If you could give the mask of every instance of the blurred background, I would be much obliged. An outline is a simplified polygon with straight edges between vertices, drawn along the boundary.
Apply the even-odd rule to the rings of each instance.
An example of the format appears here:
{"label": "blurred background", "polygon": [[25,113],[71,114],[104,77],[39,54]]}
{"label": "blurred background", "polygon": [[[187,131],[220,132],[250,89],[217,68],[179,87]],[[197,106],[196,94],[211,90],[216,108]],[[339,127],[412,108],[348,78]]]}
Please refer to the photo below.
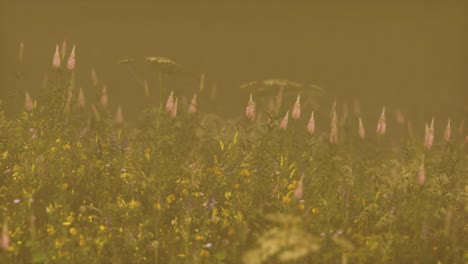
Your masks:
{"label": "blurred background", "polygon": [[[446,120],[450,116],[468,117],[468,1],[351,1],[293,1],[271,1],[230,4],[214,2],[186,3],[182,1],[167,2],[79,1],[6,1],[0,0],[0,94],[9,115],[19,110],[23,102],[13,101],[11,95],[18,91],[29,91],[33,97],[37,97],[45,75],[52,72],[51,66],[55,45],[67,40],[69,48],[76,43],[76,87],[83,87],[87,95],[93,95],[89,70],[95,69],[101,82],[107,85],[109,93],[109,103],[112,109],[122,104],[127,117],[136,115],[142,109],[143,91],[124,65],[117,62],[128,57],[135,60],[135,70],[139,78],[148,80],[150,88],[156,93],[157,81],[144,57],[159,56],[171,58],[183,66],[184,72],[170,79],[179,79],[166,84],[168,90],[173,85],[181,85],[194,91],[198,89],[200,73],[206,72],[206,86],[217,85],[217,113],[228,117],[243,114],[249,93],[238,88],[244,82],[273,78],[283,78],[305,83],[312,83],[324,88],[327,93],[320,106],[328,114],[332,100],[337,98],[339,104],[357,99],[361,102],[363,115],[377,119],[384,104],[389,110],[398,108],[428,122],[432,116]],[[24,41],[23,64],[18,64],[18,50],[20,41]],[[18,81],[14,74],[19,72],[25,72]]]}

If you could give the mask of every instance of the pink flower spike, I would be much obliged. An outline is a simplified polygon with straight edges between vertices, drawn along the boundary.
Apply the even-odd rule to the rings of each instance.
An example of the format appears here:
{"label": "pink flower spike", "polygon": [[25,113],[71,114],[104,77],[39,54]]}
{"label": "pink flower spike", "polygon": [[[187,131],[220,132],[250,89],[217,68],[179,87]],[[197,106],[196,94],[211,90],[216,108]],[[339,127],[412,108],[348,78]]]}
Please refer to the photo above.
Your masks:
{"label": "pink flower spike", "polygon": [[82,109],[86,108],[85,107],[85,98],[83,88],[80,88],[77,100],[78,107]]}
{"label": "pink flower spike", "polygon": [[400,112],[402,111],[398,109],[396,112],[396,117],[397,123],[401,125],[405,123],[405,118],[402,112]]}
{"label": "pink flower spike", "polygon": [[53,62],[52,66],[57,69],[59,69],[61,64],[61,61],[59,51],[59,47],[57,43],[56,47],[55,54],[54,52]]}
{"label": "pink flower spike", "polygon": [[67,69],[72,70],[74,70],[75,66],[75,46],[74,44],[70,55],[68,61],[67,65]]}
{"label": "pink flower spike", "polygon": [[107,107],[108,103],[108,102],[107,86],[103,85],[100,101],[100,102],[103,107]]}
{"label": "pink flower spike", "polygon": [[425,140],[424,145],[426,149],[430,150],[433,144],[434,136],[434,118],[432,118],[431,124],[429,127],[426,122],[425,133]]}
{"label": "pink flower spike", "polygon": [[123,124],[124,120],[123,111],[121,106],[119,106],[116,113],[116,117],[115,119],[116,123],[120,125],[121,124]]}
{"label": "pink flower spike", "polygon": [[361,139],[365,139],[365,130],[361,117],[359,117],[359,128],[358,130],[359,136]]}
{"label": "pink flower spike", "polygon": [[422,161],[419,168],[418,173],[418,179],[417,181],[420,186],[424,185],[426,179],[426,175],[424,161]]}
{"label": "pink flower spike", "polygon": [[26,111],[30,112],[34,110],[34,102],[32,98],[31,97],[27,91],[25,94],[25,104],[24,104]]}
{"label": "pink flower spike", "polygon": [[10,240],[8,226],[7,220],[5,218],[3,225],[1,237],[0,244],[0,248],[2,248],[5,250],[9,250],[10,242]]}
{"label": "pink flower spike", "polygon": [[247,104],[245,112],[246,115],[249,120],[252,121],[255,119],[256,113],[256,105],[254,101],[253,100],[253,96],[251,92],[250,97],[250,98]]}
{"label": "pink flower spike", "polygon": [[[336,110],[335,107],[332,113],[330,128],[330,138],[329,140],[331,144],[337,144],[338,135],[337,137],[338,130],[337,117]],[[337,104],[334,104],[334,108],[336,105]]]}
{"label": "pink flower spike", "polygon": [[296,101],[294,105],[292,114],[292,118],[297,120],[298,119],[300,118],[301,110],[300,99],[300,95],[298,95]]}
{"label": "pink flower spike", "polygon": [[177,110],[178,98],[176,98],[170,113],[170,117],[173,119],[175,119],[177,115]]}
{"label": "pink flower spike", "polygon": [[314,134],[315,132],[315,122],[314,113],[312,110],[311,116],[308,123],[307,127],[308,131],[310,134]]}
{"label": "pink flower spike", "polygon": [[197,109],[197,96],[196,92],[193,96],[191,101],[189,105],[188,112],[189,113],[193,114],[196,113]]}
{"label": "pink flower spike", "polygon": [[384,106],[380,117],[378,121],[377,128],[377,134],[381,135],[385,134],[386,130],[386,123],[385,112],[385,108]]}
{"label": "pink flower spike", "polygon": [[285,130],[287,128],[289,116],[289,109],[286,114],[280,123],[279,128],[283,130]]}
{"label": "pink flower spike", "polygon": [[174,93],[172,90],[167,100],[166,105],[165,107],[166,111],[171,112],[174,105],[174,99],[173,95]]}
{"label": "pink flower spike", "polygon": [[449,117],[446,128],[444,132],[444,138],[443,136],[444,141],[449,142],[451,137],[451,120]]}
{"label": "pink flower spike", "polygon": [[303,195],[303,175],[302,175],[294,192],[294,197],[298,200],[302,199]]}

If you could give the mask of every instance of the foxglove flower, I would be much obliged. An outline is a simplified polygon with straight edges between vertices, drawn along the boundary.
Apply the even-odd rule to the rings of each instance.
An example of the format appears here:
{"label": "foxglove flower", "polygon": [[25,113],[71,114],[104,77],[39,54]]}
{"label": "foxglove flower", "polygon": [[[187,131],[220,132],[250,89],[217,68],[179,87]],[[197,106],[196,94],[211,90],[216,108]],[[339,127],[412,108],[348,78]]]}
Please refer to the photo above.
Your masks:
{"label": "foxglove flower", "polygon": [[294,197],[299,200],[303,197],[303,175],[302,175],[294,192]]}
{"label": "foxglove flower", "polygon": [[444,132],[444,139],[446,142],[450,141],[451,135],[451,121],[449,117],[448,122],[446,128]]}
{"label": "foxglove flower", "polygon": [[279,127],[281,129],[285,130],[287,128],[289,116],[289,111],[287,111],[286,115],[284,117],[281,121]]}
{"label": "foxglove flower", "polygon": [[359,117],[359,128],[358,130],[359,136],[361,139],[365,139],[365,130],[361,117]]}
{"label": "foxglove flower", "polygon": [[380,117],[378,121],[377,128],[377,134],[381,135],[385,134],[386,130],[386,125],[385,112],[385,108],[384,106]]}
{"label": "foxglove flower", "polygon": [[301,110],[300,99],[300,95],[298,95],[295,103],[293,109],[292,114],[292,118],[297,120],[298,119],[300,118]]}
{"label": "foxglove flower", "polygon": [[427,123],[426,122],[425,131],[425,140],[424,145],[426,149],[430,150],[433,144],[434,136],[434,118],[432,118],[431,124],[429,127]]}
{"label": "foxglove flower", "polygon": [[61,64],[61,61],[59,51],[59,47],[57,43],[56,47],[55,54],[54,52],[53,62],[52,66],[57,69],[59,69]]}
{"label": "foxglove flower", "polygon": [[197,95],[196,92],[193,96],[193,97],[189,105],[188,109],[188,113],[192,113],[192,114],[196,113],[197,109]]}
{"label": "foxglove flower", "polygon": [[166,102],[166,111],[171,112],[174,105],[174,100],[173,93],[174,93],[172,90]]}
{"label": "foxglove flower", "polygon": [[72,70],[74,70],[75,66],[75,45],[73,45],[73,47],[67,63],[67,69]]}
{"label": "foxglove flower", "polygon": [[10,240],[9,234],[8,225],[7,221],[5,220],[3,225],[1,237],[0,244],[0,248],[2,248],[5,250],[9,250]]}
{"label": "foxglove flower", "polygon": [[177,110],[178,98],[176,98],[170,113],[170,117],[173,119],[175,119],[177,115]]}
{"label": "foxglove flower", "polygon": [[32,98],[31,97],[28,92],[26,92],[25,97],[25,104],[24,104],[26,111],[30,112],[33,111],[34,107],[34,103]]}
{"label": "foxglove flower", "polygon": [[421,162],[418,172],[418,181],[417,179],[418,184],[422,186],[423,185],[424,185],[426,178],[426,174],[424,162],[425,161]]}
{"label": "foxglove flower", "polygon": [[250,94],[250,98],[247,104],[246,108],[245,113],[248,119],[252,121],[255,119],[256,111],[256,105],[254,101],[253,102],[253,98],[252,94]]}
{"label": "foxglove flower", "polygon": [[311,116],[308,123],[307,127],[308,131],[310,134],[314,134],[315,132],[315,122],[314,113],[312,110]]}

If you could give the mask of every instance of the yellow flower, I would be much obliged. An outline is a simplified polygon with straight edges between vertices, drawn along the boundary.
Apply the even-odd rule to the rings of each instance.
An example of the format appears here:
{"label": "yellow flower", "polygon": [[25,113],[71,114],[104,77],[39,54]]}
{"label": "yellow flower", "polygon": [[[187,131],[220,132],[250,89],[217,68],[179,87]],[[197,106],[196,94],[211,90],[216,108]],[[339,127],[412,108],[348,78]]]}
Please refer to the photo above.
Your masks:
{"label": "yellow flower", "polygon": [[51,147],[50,151],[51,150],[53,152],[54,152],[58,149],[55,147]]}
{"label": "yellow flower", "polygon": [[69,233],[74,236],[78,234],[78,230],[76,228],[72,227],[69,229]]}
{"label": "yellow flower", "polygon": [[204,249],[202,251],[201,249],[200,256],[203,257],[207,257],[211,254],[208,253],[210,252]]}
{"label": "yellow flower", "polygon": [[198,234],[195,236],[195,240],[201,241],[199,240],[203,240],[206,238],[202,235]]}
{"label": "yellow flower", "polygon": [[46,228],[48,235],[53,236],[56,232],[54,228],[55,227],[50,226]]}
{"label": "yellow flower", "polygon": [[65,150],[67,150],[71,148],[70,144],[68,143],[65,144],[65,146],[64,144],[62,148]]}
{"label": "yellow flower", "polygon": [[167,196],[166,199],[167,204],[171,204],[175,199],[175,195],[173,194],[171,194]]}
{"label": "yellow flower", "polygon": [[105,231],[106,229],[107,228],[103,225],[100,225],[99,228],[100,231]]}
{"label": "yellow flower", "polygon": [[291,202],[291,198],[287,196],[283,196],[282,201],[282,203],[287,204],[289,204]]}
{"label": "yellow flower", "polygon": [[132,199],[129,203],[129,208],[133,209],[134,208],[141,206],[141,203],[138,201]]}
{"label": "yellow flower", "polygon": [[312,213],[315,214],[319,214],[320,210],[319,212],[319,208],[314,208],[316,207],[312,208]]}
{"label": "yellow flower", "polygon": [[154,210],[155,209],[159,209],[157,210],[161,209],[161,204],[159,202],[155,202],[153,205]]}

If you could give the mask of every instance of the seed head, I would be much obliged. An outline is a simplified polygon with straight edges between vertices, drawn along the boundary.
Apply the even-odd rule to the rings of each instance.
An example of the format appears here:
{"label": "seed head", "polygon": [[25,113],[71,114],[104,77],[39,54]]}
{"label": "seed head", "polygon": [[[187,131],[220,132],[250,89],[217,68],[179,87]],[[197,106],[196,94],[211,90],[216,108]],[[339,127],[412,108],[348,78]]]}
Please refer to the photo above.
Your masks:
{"label": "seed head", "polygon": [[297,120],[298,119],[300,118],[301,110],[300,99],[300,95],[298,95],[296,101],[294,105],[292,114],[292,118]]}
{"label": "seed head", "polygon": [[205,73],[202,73],[200,78],[199,91],[200,92],[202,92],[204,90],[205,82]]}
{"label": "seed head", "polygon": [[91,78],[92,84],[95,88],[97,86],[99,82],[97,74],[94,68],[92,69],[91,70]]}
{"label": "seed head", "polygon": [[55,54],[54,52],[53,62],[52,66],[57,69],[59,69],[61,64],[60,54],[59,51],[59,47],[57,43],[56,47]]}
{"label": "seed head", "polygon": [[60,54],[61,54],[61,58],[63,61],[66,55],[67,46],[67,42],[65,39],[62,43]]}
{"label": "seed head", "polygon": [[314,113],[312,110],[311,116],[308,123],[307,127],[308,131],[310,134],[314,134],[315,132],[315,122]]}
{"label": "seed head", "polygon": [[286,114],[280,123],[279,128],[283,130],[285,130],[287,128],[289,116],[289,109]]}
{"label": "seed head", "polygon": [[245,112],[246,115],[249,120],[252,121],[255,119],[256,113],[256,105],[254,101],[253,100],[253,96],[251,92],[250,97],[250,98],[247,104]]}
{"label": "seed head", "polygon": [[24,44],[23,40],[22,40],[19,45],[19,50],[18,59],[20,63],[22,62],[24,51]]}
{"label": "seed head", "polygon": [[401,125],[405,123],[405,118],[402,112],[400,112],[402,111],[398,109],[396,112],[396,117],[397,123]]}

